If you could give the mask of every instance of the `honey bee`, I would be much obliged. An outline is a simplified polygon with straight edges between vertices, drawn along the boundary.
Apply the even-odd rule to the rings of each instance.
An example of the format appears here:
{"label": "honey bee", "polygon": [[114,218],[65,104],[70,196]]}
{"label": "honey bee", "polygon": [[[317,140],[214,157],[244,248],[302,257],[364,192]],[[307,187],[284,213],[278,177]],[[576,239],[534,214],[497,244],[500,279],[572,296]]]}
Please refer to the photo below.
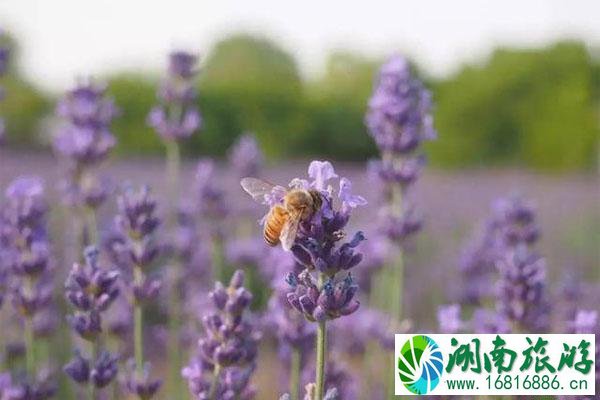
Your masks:
{"label": "honey bee", "polygon": [[281,186],[275,185],[260,179],[250,177],[241,179],[241,185],[244,190],[258,202],[264,203],[265,197],[271,195],[274,190],[284,193],[283,200],[283,204],[277,204],[271,207],[265,219],[263,234],[266,243],[272,246],[277,246],[280,242],[283,249],[289,251],[293,245],[297,234],[300,222],[309,220],[322,205],[322,199],[320,193],[316,190],[308,190],[300,188],[292,188],[288,190]]}

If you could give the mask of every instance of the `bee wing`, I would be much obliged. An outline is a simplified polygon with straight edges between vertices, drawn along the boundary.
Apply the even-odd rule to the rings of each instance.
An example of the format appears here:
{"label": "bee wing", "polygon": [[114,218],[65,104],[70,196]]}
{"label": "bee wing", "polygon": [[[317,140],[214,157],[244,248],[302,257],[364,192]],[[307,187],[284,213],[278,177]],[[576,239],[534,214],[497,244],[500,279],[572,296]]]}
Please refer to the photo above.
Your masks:
{"label": "bee wing", "polygon": [[282,247],[285,251],[290,251],[295,241],[298,229],[302,214],[302,212],[294,212],[289,215],[282,229],[280,236],[280,240]]}
{"label": "bee wing", "polygon": [[254,200],[260,203],[265,203],[265,196],[271,194],[274,189],[280,187],[269,182],[257,178],[247,177],[242,179],[241,179],[240,183],[244,191],[248,193]]}

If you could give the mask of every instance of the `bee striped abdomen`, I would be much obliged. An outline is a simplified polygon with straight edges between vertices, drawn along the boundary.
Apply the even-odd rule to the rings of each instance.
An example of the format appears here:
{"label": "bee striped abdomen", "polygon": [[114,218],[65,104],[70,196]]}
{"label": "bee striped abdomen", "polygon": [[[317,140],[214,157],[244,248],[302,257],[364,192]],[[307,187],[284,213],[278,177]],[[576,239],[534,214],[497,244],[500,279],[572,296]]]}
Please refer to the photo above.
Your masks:
{"label": "bee striped abdomen", "polygon": [[285,223],[287,220],[288,214],[286,210],[280,205],[275,205],[271,210],[265,222],[264,229],[264,233],[263,231],[265,241],[271,246],[275,246],[279,244],[281,232]]}

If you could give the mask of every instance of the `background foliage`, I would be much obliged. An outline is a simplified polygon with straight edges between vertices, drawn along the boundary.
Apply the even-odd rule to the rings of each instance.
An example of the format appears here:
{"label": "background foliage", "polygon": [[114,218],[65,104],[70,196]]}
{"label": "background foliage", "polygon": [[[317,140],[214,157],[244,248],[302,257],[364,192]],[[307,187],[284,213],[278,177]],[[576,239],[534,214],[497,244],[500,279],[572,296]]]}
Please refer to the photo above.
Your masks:
{"label": "background foliage", "polygon": [[[530,49],[498,48],[482,64],[466,65],[451,76],[439,79],[423,76],[432,89],[436,105],[435,119],[441,139],[427,145],[431,162],[439,166],[456,168],[507,164],[545,170],[581,170],[596,166],[600,132],[600,63],[582,41],[563,41],[544,48]],[[247,130],[254,131],[270,159],[317,156],[341,160],[365,160],[376,153],[363,125],[363,116],[379,61],[348,52],[338,51],[330,53],[322,76],[307,80],[301,76],[292,55],[268,39],[236,34],[220,42],[206,55],[200,80],[200,104],[206,128],[184,148],[189,155],[207,154],[221,156],[240,133]],[[127,72],[104,77],[123,114],[113,126],[119,141],[118,151],[122,156],[158,153],[163,151],[161,143],[145,122],[147,112],[155,101],[156,77]],[[6,88],[6,98],[0,104],[0,114],[6,118],[10,146],[38,146],[47,144],[53,102],[58,94],[45,94],[22,78],[16,64],[0,84]]]}

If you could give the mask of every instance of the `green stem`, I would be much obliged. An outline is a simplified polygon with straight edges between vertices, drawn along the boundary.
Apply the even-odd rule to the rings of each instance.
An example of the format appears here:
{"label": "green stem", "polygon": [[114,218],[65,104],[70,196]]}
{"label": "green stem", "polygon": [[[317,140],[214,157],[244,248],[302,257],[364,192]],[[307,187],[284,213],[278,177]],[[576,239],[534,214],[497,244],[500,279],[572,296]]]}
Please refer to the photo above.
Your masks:
{"label": "green stem", "polygon": [[36,372],[35,363],[35,352],[34,345],[35,347],[34,335],[33,316],[26,316],[24,323],[24,336],[26,348],[25,350],[26,362],[26,370],[28,374],[31,379],[35,379]]}
{"label": "green stem", "polygon": [[[90,344],[90,361],[91,365],[95,365],[98,349],[98,342],[99,341],[95,340]],[[93,382],[89,382],[89,386],[90,400],[96,400],[96,387],[94,383]]]}
{"label": "green stem", "polygon": [[[140,378],[143,374],[143,312],[142,305],[138,302],[134,300],[134,353],[136,365],[136,372]],[[143,283],[143,273],[140,266],[134,266],[134,280],[137,285]]]}
{"label": "green stem", "polygon": [[179,276],[179,263],[175,262],[171,267],[170,271],[172,275],[169,308],[169,334],[168,339],[169,375],[169,384],[170,392],[175,399],[179,399],[182,393],[179,383],[180,375],[179,373],[181,361],[181,355],[179,338],[179,334],[181,323],[181,308],[178,288]]}
{"label": "green stem", "polygon": [[[26,370],[31,380],[36,378],[35,349],[34,328],[33,315],[26,315],[24,321],[24,337],[26,349],[25,348],[26,364]],[[24,280],[25,292],[27,296],[31,295],[34,289],[34,278],[27,276]]]}
{"label": "green stem", "polygon": [[176,216],[179,194],[179,183],[180,167],[181,161],[179,144],[175,141],[168,141],[165,143],[166,149],[166,171],[167,187],[169,199],[172,208],[170,217],[172,223],[176,223]]}
{"label": "green stem", "polygon": [[301,354],[299,348],[293,348],[291,356],[290,367],[290,385],[289,389],[291,400],[298,400],[299,388],[300,383],[301,363]]}
{"label": "green stem", "polygon": [[396,325],[394,328],[397,328],[401,323],[403,316],[403,300],[404,262],[402,250],[400,249],[394,264],[392,267],[391,272],[392,277],[390,282],[391,284],[390,290],[391,300],[391,309],[390,311],[392,318]]}
{"label": "green stem", "polygon": [[[170,268],[169,313],[168,360],[169,365],[168,388],[174,399],[178,399],[182,397],[180,381],[180,373],[181,355],[179,339],[179,334],[181,323],[181,301],[178,286],[180,279],[180,263],[175,259]],[[166,183],[171,209],[168,218],[169,227],[174,230],[177,226],[177,208],[179,201],[179,184],[181,164],[180,149],[178,142],[174,140],[165,142],[166,150]]]}
{"label": "green stem", "polygon": [[88,245],[98,245],[98,233],[97,228],[96,213],[94,209],[86,206],[85,213],[85,218],[86,222],[85,223],[88,240]]}
{"label": "green stem", "polygon": [[212,253],[213,275],[213,279],[217,281],[224,282],[225,280],[225,264],[223,252],[223,247],[220,238],[215,234],[212,240]]}
{"label": "green stem", "polygon": [[[318,323],[316,343],[316,374],[315,378],[316,392],[316,396],[315,400],[322,400],[324,393],[325,374],[326,354],[326,320]],[[321,273],[319,275],[319,289],[323,286],[325,279],[325,275]]]}
{"label": "green stem", "polygon": [[218,382],[220,377],[221,371],[221,366],[217,364],[215,367],[213,379],[209,392],[209,399],[213,400],[217,400],[217,394]]}

